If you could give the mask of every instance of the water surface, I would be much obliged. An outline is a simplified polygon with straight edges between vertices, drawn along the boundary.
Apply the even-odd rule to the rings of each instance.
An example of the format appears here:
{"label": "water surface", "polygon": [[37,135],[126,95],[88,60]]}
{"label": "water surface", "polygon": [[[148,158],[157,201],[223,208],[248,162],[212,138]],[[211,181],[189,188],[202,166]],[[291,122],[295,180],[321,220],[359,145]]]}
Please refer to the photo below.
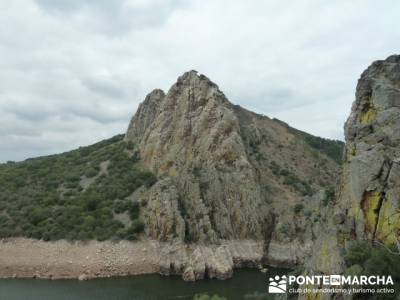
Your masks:
{"label": "water surface", "polygon": [[266,294],[267,290],[267,280],[269,275],[273,275],[286,273],[289,271],[282,269],[274,269],[270,268],[267,274],[262,273],[258,270],[252,269],[247,269],[235,270],[234,277],[225,281],[213,280],[204,280],[192,283],[185,282],[178,276],[165,277],[156,274],[102,279],[95,279],[87,281],[69,280],[16,279],[0,279],[0,300],[47,300],[51,299],[64,300],[132,300],[159,300],[178,299],[182,300],[193,299],[195,294],[199,294],[206,293],[210,295],[217,294],[225,297],[230,300],[243,299],[256,299],[248,295],[258,293]]}

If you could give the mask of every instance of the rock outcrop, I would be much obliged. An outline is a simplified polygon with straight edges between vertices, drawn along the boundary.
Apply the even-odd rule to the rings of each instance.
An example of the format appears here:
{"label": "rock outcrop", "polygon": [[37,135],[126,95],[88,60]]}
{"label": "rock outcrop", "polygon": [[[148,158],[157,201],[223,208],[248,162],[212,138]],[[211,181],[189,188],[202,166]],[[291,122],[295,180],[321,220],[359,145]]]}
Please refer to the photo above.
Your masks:
{"label": "rock outcrop", "polygon": [[[352,107],[351,114],[345,125],[345,135],[346,139],[345,158],[342,181],[338,188],[340,193],[334,205],[330,206],[324,213],[324,217],[320,225],[322,229],[313,247],[315,253],[306,261],[308,270],[312,272],[328,274],[339,274],[343,272],[345,267],[342,255],[344,249],[355,241],[372,241],[388,245],[398,243],[400,236],[400,217],[399,206],[400,184],[400,55],[393,55],[382,61],[376,61],[363,72],[358,82],[356,93],[356,99]],[[320,296],[328,298],[328,294]]]}
{"label": "rock outcrop", "polygon": [[158,273],[165,275],[182,275],[184,280],[191,281],[207,278],[225,279],[231,277],[235,267],[257,267],[261,265],[264,251],[263,242],[247,240],[235,241],[228,241],[222,240],[219,245],[187,245],[180,243],[165,243],[153,240],[146,240],[133,242],[125,241],[114,242],[106,241],[68,242],[64,240],[52,242],[47,242],[39,240],[22,238],[0,239],[0,278],[46,278],[50,279],[73,278],[84,280],[101,277],[124,276],[141,274]]}
{"label": "rock outcrop", "polygon": [[[199,76],[193,71],[183,74],[165,96],[159,89],[151,93],[140,107],[128,130],[126,138],[138,144],[141,158],[145,165],[160,176],[166,176],[168,183],[162,184],[164,188],[163,193],[168,199],[160,199],[162,204],[170,205],[170,199],[176,203],[174,212],[165,218],[171,220],[172,224],[180,223],[180,219],[186,219],[186,232],[184,236],[180,226],[159,227],[159,237],[163,239],[167,234],[191,241],[216,242],[218,238],[243,238],[250,237],[262,239],[264,235],[263,228],[270,228],[268,210],[262,195],[262,191],[257,182],[257,175],[247,159],[246,151],[240,135],[239,121],[225,97],[216,85],[203,76]],[[156,207],[150,205],[147,215],[148,224],[152,227],[153,220],[165,217]],[[161,205],[160,210],[166,209]],[[163,221],[157,220],[157,224]]]}
{"label": "rock outcrop", "polygon": [[345,126],[346,142],[346,160],[342,202],[349,207],[349,217],[353,219],[355,224],[354,235],[358,238],[364,238],[370,240],[377,240],[387,244],[395,243],[400,238],[400,215],[399,211],[400,179],[400,56],[392,56],[383,61],[374,62],[362,75],[357,86],[356,100],[353,105],[351,114]]}
{"label": "rock outcrop", "polygon": [[[308,140],[314,137],[292,128],[283,122],[253,113],[230,103],[215,83],[193,70],[182,75],[166,94],[160,90],[152,91],[140,105],[130,124],[124,140],[134,146],[133,155],[139,157],[144,166],[157,174],[158,182],[149,190],[135,195],[142,204],[141,214],[146,226],[146,235],[151,238],[178,244],[180,250],[183,243],[196,244],[200,247],[189,257],[190,265],[178,262],[186,256],[182,252],[171,258],[173,268],[167,260],[162,273],[180,273],[188,280],[198,279],[204,276],[221,278],[230,276],[232,268],[236,263],[231,261],[235,257],[225,253],[225,248],[218,248],[222,240],[242,240],[251,239],[265,242],[265,252],[271,249],[268,259],[271,263],[281,262],[288,266],[301,262],[309,248],[309,242],[313,237],[314,225],[320,216],[317,207],[322,206],[326,193],[334,184],[340,168],[333,158],[311,144]],[[210,245],[219,250],[213,254],[206,255],[200,245]],[[275,245],[289,245],[292,250],[282,254]],[[218,265],[227,271],[213,272],[213,267]],[[200,260],[206,258],[206,263]]]}
{"label": "rock outcrop", "polygon": [[232,276],[234,268],[247,267],[261,267],[264,254],[264,247],[262,241],[258,241],[243,240],[239,241],[231,240],[222,240],[220,245],[183,245],[180,243],[174,243],[164,247],[161,251],[159,264],[160,266],[160,274],[165,275],[182,275],[183,279],[187,281],[193,281],[207,278],[226,279]]}

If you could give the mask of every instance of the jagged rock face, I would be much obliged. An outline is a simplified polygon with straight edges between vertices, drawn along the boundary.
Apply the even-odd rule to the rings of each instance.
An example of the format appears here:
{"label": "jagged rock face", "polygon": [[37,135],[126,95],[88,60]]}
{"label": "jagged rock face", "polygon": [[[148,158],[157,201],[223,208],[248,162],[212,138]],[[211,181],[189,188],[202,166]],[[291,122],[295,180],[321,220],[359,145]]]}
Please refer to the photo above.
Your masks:
{"label": "jagged rock face", "polygon": [[385,243],[392,244],[400,238],[400,221],[399,206],[400,184],[400,56],[392,56],[384,61],[376,61],[362,74],[357,87],[356,100],[353,105],[351,114],[345,126],[346,142],[346,157],[343,199],[344,204],[350,205],[349,215],[355,222],[354,234],[359,238],[376,239]]}
{"label": "jagged rock face", "polygon": [[247,236],[262,238],[261,225],[264,221],[257,210],[264,209],[260,188],[255,184],[256,180],[254,172],[246,158],[245,150],[239,134],[239,123],[225,97],[215,84],[211,83],[208,79],[193,72],[188,72],[182,76],[166,95],[159,91],[152,92],[141,106],[128,131],[127,138],[139,142],[141,158],[146,165],[160,176],[164,175],[172,178],[174,183],[170,181],[169,186],[176,184],[179,193],[175,198],[179,202],[180,210],[188,225],[186,233],[192,239],[215,241],[217,237],[232,237],[243,238]]}
{"label": "jagged rock face", "polygon": [[238,241],[226,241],[222,240],[219,245],[203,246],[205,245],[193,245],[187,246],[180,243],[172,243],[168,245],[164,245],[160,250],[160,258],[158,264],[160,269],[159,273],[163,275],[181,275],[185,281],[194,281],[206,278],[228,279],[232,276],[234,268],[249,267],[260,267],[262,263],[264,249],[262,242],[247,241],[246,240]]}
{"label": "jagged rock face", "polygon": [[[390,57],[383,61],[375,61],[362,75],[358,82],[356,93],[356,99],[353,104],[351,114],[345,125],[346,146],[344,168],[341,184],[338,188],[341,192],[334,205],[325,209],[325,218],[320,224],[321,230],[313,246],[313,255],[306,260],[307,269],[311,272],[330,274],[339,274],[344,271],[345,266],[341,251],[354,241],[374,240],[387,244],[393,244],[399,239],[400,227],[399,202],[400,188],[400,55]],[[329,298],[329,295],[321,295],[322,299]]]}
{"label": "jagged rock face", "polygon": [[[339,168],[332,159],[310,147],[297,132],[285,124],[253,113],[230,103],[216,85],[203,75],[190,71],[181,76],[166,94],[159,90],[155,90],[147,96],[130,123],[125,139],[136,146],[143,164],[157,174],[159,181],[145,196],[147,204],[143,209],[143,217],[147,226],[146,233],[151,237],[163,240],[177,239],[190,241],[215,243],[220,239],[241,239],[276,240],[280,242],[289,242],[297,236],[302,240],[305,234],[309,240],[312,236],[312,225],[309,219],[319,212],[310,210],[316,200],[321,201],[319,194],[304,196],[309,181],[315,192],[327,187],[335,181]],[[301,202],[310,212],[308,217],[293,212],[294,205]],[[279,170],[291,176],[291,186],[280,177]],[[193,274],[189,268],[186,275],[190,279]],[[292,237],[286,237],[292,231]]]}

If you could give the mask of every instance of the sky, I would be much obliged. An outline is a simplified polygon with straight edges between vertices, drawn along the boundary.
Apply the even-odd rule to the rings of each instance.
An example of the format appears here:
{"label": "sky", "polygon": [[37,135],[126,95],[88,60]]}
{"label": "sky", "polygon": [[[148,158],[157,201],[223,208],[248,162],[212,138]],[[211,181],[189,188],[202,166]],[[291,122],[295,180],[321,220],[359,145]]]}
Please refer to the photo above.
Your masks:
{"label": "sky", "polygon": [[325,1],[315,0],[276,1],[202,0],[0,0],[0,162],[63,152],[125,132],[129,121],[146,94],[158,87],[166,91],[183,72],[194,69],[208,77],[218,85],[230,101],[261,114],[281,119],[294,127],[322,137],[343,140],[343,124],[350,112],[357,81],[362,71],[373,61],[400,52],[400,1],[348,0]]}

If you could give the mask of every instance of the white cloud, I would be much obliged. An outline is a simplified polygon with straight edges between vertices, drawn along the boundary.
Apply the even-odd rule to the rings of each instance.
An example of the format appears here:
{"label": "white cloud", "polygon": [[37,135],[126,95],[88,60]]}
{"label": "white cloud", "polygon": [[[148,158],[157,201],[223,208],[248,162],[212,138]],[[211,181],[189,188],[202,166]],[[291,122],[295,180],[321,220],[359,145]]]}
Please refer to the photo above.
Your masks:
{"label": "white cloud", "polygon": [[139,102],[154,88],[168,89],[180,74],[193,68],[205,74],[218,84],[232,102],[266,115],[280,118],[295,127],[317,135],[333,138],[343,138],[343,123],[349,112],[357,79],[361,73],[373,60],[383,59],[399,50],[400,43],[399,20],[397,13],[400,6],[399,1],[387,1],[384,5],[373,0],[339,1],[300,0],[295,1],[129,0],[14,0],[0,4],[0,125],[0,161],[19,159],[62,151],[94,142],[124,131]]}

